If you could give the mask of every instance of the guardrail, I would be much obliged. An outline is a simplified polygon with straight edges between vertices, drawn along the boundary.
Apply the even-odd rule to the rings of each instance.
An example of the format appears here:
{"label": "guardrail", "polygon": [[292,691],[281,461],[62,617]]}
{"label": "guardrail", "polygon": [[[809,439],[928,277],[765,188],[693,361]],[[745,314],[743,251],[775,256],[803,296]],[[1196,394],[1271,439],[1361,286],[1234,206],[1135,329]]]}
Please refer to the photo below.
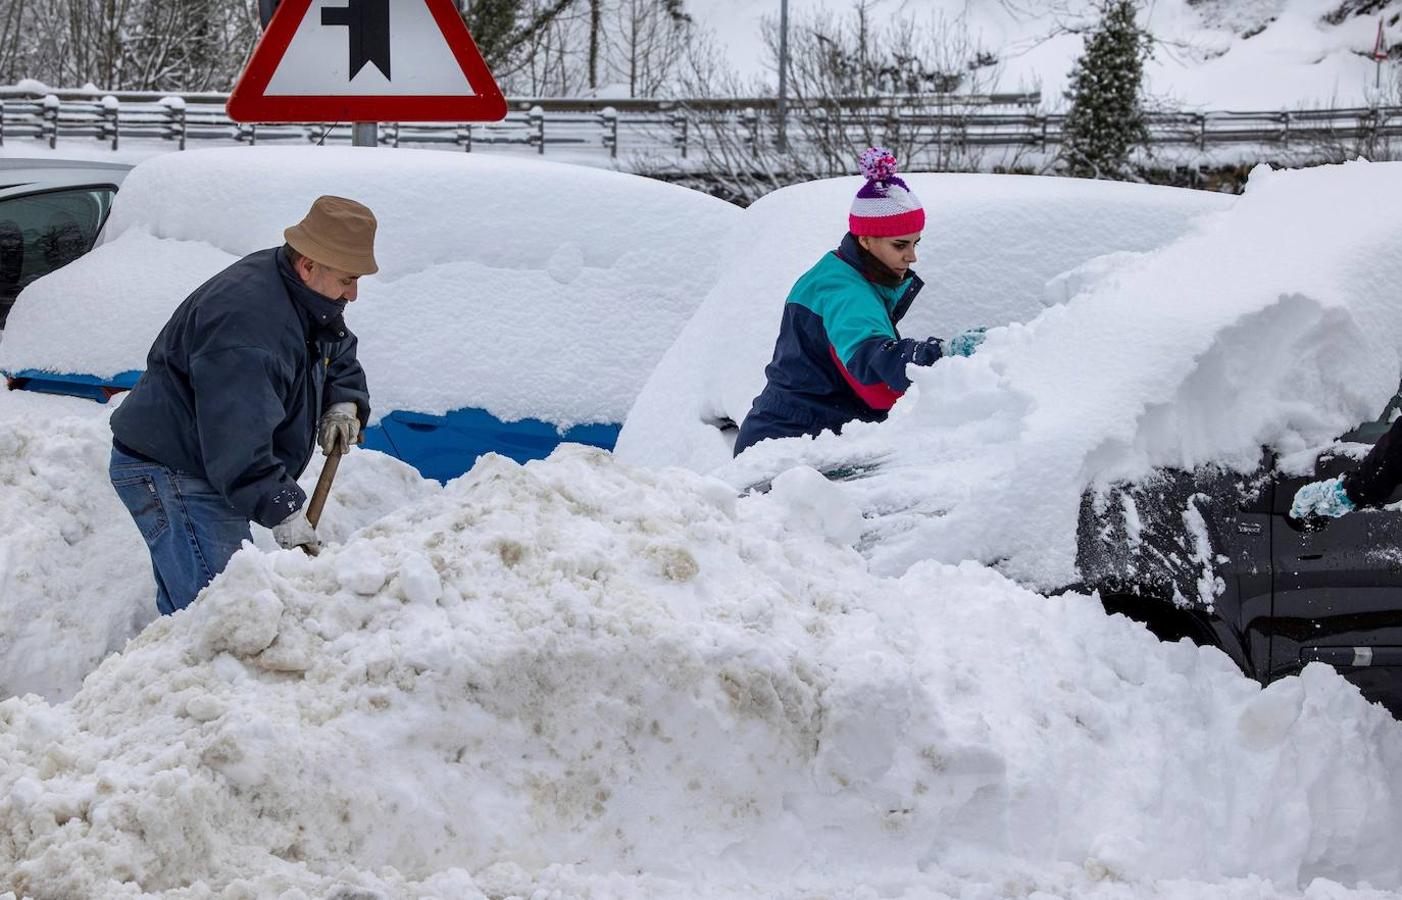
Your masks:
{"label": "guardrail", "polygon": [[[741,141],[769,140],[777,131],[777,102],[772,98],[677,100],[598,100],[567,98],[512,99],[506,120],[495,123],[390,123],[379,126],[381,144],[448,146],[469,152],[481,147],[519,146],[545,155],[547,148],[576,148],[617,158],[624,150],[683,165],[697,146],[697,127],[729,129]],[[232,122],[224,113],[225,93],[174,95],[126,92],[96,94],[68,89],[42,93],[19,87],[0,87],[0,142],[31,139],[55,148],[60,141],[89,140],[107,143],[114,151],[126,140],[160,140],[185,149],[190,141],[226,140],[245,143],[349,141],[349,128],[330,128],[322,122],[297,125],[247,125]],[[790,117],[822,115],[828,128],[870,130],[874,121],[887,133],[963,147],[1052,148],[1060,144],[1066,116],[1039,112],[1039,93],[865,98],[841,98],[816,109],[791,101]],[[1212,145],[1251,144],[1300,147],[1381,140],[1402,136],[1402,106],[1284,111],[1153,112],[1146,115],[1150,145],[1207,148]],[[789,125],[790,140],[802,140],[802,129]]]}

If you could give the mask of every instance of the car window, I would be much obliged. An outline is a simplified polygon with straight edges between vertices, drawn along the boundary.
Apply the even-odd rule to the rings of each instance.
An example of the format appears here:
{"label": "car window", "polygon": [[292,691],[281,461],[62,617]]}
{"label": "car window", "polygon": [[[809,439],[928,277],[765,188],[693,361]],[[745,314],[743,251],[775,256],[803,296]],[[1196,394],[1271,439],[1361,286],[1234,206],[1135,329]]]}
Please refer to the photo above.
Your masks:
{"label": "car window", "polygon": [[76,259],[91,248],[110,208],[115,189],[109,186],[49,191],[0,201],[0,327],[2,327],[16,296],[32,281]]}
{"label": "car window", "polygon": [[1341,437],[1342,441],[1361,443],[1376,443],[1392,426],[1402,412],[1402,386],[1399,391],[1391,397],[1377,419],[1362,423]]}

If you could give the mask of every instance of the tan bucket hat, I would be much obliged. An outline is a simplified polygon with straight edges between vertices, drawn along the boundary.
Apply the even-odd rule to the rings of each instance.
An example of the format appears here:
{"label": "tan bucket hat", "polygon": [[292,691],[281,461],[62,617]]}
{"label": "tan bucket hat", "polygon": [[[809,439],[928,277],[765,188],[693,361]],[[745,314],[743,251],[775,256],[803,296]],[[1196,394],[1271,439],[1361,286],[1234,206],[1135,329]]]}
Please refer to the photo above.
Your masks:
{"label": "tan bucket hat", "polygon": [[357,276],[374,274],[378,269],[373,250],[377,221],[371,210],[356,201],[329,195],[317,198],[302,221],[284,231],[285,240],[296,251],[316,262]]}

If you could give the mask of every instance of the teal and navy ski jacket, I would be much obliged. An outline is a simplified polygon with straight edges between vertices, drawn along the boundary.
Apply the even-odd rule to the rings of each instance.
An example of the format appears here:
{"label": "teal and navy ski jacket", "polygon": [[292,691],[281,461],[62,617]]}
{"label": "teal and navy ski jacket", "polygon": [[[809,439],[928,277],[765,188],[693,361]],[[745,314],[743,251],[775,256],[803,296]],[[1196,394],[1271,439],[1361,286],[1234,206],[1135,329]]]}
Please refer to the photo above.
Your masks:
{"label": "teal and navy ski jacket", "polygon": [[933,338],[922,341],[901,338],[896,327],[924,284],[912,271],[898,286],[889,287],[870,280],[864,272],[859,242],[849,233],[838,250],[826,255],[796,282],[786,302],[773,358],[766,370],[767,383],[742,424],[734,449],[735,455],[762,439],[818,434],[825,430],[839,431],[849,420],[880,421],[909,386],[906,365],[931,365],[943,355],[940,342]]}

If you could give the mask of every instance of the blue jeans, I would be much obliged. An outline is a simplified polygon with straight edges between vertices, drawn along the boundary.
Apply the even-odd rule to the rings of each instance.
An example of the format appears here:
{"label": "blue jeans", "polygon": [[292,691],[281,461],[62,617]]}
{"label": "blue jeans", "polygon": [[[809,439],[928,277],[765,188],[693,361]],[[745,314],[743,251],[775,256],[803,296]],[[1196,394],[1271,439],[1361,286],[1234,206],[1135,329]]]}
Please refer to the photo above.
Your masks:
{"label": "blue jeans", "polygon": [[132,516],[150,551],[157,588],[157,609],[166,616],[189,605],[199,593],[226,565],[245,540],[251,540],[250,522],[230,506],[209,482],[124,453],[114,447],[108,472],[116,492]]}

